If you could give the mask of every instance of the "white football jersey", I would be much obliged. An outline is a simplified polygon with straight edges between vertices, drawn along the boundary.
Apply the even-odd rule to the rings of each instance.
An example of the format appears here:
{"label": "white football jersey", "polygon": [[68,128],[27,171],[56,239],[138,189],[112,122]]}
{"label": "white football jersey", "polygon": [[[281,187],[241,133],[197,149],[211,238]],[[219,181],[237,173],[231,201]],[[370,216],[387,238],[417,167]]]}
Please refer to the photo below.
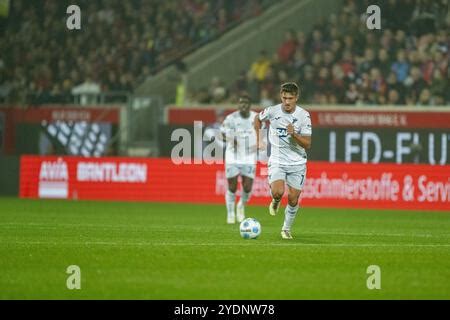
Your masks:
{"label": "white football jersey", "polygon": [[227,116],[222,124],[221,131],[226,137],[226,141],[225,162],[228,164],[236,164],[255,165],[257,160],[256,135],[254,128],[254,120],[257,113],[251,110],[248,118],[244,118],[241,116],[239,111],[235,111]]}
{"label": "white football jersey", "polygon": [[293,113],[286,113],[282,108],[282,103],[265,109],[259,114],[259,119],[262,121],[270,121],[269,134],[269,139],[271,146],[271,153],[269,159],[269,164],[290,165],[298,165],[305,164],[307,160],[307,155],[305,149],[298,144],[287,132],[287,127],[289,123],[293,124],[296,133],[306,136],[311,136],[312,133],[311,120],[309,113],[297,105]]}

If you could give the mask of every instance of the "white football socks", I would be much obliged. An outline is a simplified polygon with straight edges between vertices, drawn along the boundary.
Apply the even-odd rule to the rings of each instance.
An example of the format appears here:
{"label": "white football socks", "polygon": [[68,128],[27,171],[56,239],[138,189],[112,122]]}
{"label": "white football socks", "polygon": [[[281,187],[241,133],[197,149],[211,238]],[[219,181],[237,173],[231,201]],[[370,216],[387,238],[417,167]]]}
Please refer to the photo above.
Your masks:
{"label": "white football socks", "polygon": [[240,201],[244,206],[247,203],[251,196],[251,192],[247,193],[243,191],[242,192]]}
{"label": "white football socks", "polygon": [[295,219],[297,212],[299,208],[299,205],[293,207],[288,204],[286,207],[285,212],[285,217],[283,226],[282,230],[290,230],[291,227]]}
{"label": "white football socks", "polygon": [[225,197],[228,216],[230,218],[235,216],[235,193],[230,192],[232,191],[227,190]]}

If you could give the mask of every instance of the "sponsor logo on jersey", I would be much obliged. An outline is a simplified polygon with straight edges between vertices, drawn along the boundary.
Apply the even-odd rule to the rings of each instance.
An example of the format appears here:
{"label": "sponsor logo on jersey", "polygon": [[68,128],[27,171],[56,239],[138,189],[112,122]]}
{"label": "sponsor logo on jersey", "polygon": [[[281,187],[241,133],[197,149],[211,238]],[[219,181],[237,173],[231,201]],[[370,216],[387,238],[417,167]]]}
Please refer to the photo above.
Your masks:
{"label": "sponsor logo on jersey", "polygon": [[287,129],[285,128],[276,128],[276,130],[277,136],[282,137],[286,137],[288,136],[287,131]]}

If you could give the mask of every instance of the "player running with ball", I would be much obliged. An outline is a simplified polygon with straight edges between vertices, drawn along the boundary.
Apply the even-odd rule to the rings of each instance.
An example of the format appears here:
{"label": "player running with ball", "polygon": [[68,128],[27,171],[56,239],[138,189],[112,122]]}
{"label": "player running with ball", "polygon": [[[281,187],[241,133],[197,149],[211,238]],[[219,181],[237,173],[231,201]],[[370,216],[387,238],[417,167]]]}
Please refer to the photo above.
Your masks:
{"label": "player running with ball", "polygon": [[[271,146],[271,152],[268,164],[269,181],[272,198],[269,208],[269,213],[274,216],[279,208],[281,199],[285,190],[285,183],[287,183],[288,189],[288,204],[285,210],[285,218],[281,233],[282,239],[292,239],[291,228],[295,219],[299,206],[298,202],[306,177],[307,149],[311,148],[311,137],[312,131],[310,115],[307,111],[297,105],[297,101],[299,97],[299,88],[296,83],[290,82],[282,85],[280,90],[281,104],[269,107],[265,109],[256,116],[254,121],[257,137],[260,137],[260,131],[262,123],[266,121],[270,122],[269,133],[269,139]],[[258,139],[258,148],[262,147],[261,139]]]}

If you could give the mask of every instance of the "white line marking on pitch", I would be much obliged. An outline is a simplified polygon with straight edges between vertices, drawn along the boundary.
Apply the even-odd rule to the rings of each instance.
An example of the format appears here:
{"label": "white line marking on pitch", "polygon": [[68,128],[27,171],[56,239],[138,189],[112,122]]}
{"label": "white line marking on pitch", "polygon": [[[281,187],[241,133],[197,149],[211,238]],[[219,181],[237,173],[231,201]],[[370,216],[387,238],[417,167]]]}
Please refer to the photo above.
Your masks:
{"label": "white line marking on pitch", "polygon": [[[13,222],[9,223],[0,223],[0,228],[10,228],[14,229],[17,224],[17,227],[30,226],[36,228],[48,230],[49,229],[53,230],[63,227],[75,228],[79,229],[88,228],[106,229],[125,230],[137,231],[140,230],[158,230],[156,231],[166,232],[166,228],[162,228],[158,226],[154,226],[150,225],[146,226],[124,226],[112,225],[90,224],[54,224],[50,225],[41,223],[16,223]],[[382,236],[391,237],[404,237],[445,238],[450,238],[450,234],[440,234],[436,235],[428,234],[418,234],[410,233],[412,234],[398,233],[379,233],[375,232],[359,233],[351,232],[329,231],[324,231],[304,230],[302,235],[307,236],[316,234],[323,235],[332,235],[355,236],[371,236],[384,237]],[[203,226],[196,227],[190,226],[178,226],[174,225],[170,227],[191,230],[200,230],[205,231]],[[220,228],[215,228],[214,232],[216,232]]]}
{"label": "white line marking on pitch", "polygon": [[[250,241],[239,243],[189,243],[167,242],[168,243],[160,242],[137,242],[133,243],[127,242],[122,243],[118,242],[93,241],[79,242],[59,242],[37,241],[32,241],[28,242],[24,241],[18,241],[4,242],[0,244],[7,245],[64,245],[87,246],[93,245],[120,246],[249,246],[256,241]],[[401,244],[402,243],[394,244],[363,244],[359,243],[353,244],[345,243],[325,244],[303,243],[289,242],[291,243],[262,243],[261,246],[284,246],[289,247],[293,246],[300,247],[304,246],[323,247],[450,247],[450,244],[413,244],[409,243]]]}

